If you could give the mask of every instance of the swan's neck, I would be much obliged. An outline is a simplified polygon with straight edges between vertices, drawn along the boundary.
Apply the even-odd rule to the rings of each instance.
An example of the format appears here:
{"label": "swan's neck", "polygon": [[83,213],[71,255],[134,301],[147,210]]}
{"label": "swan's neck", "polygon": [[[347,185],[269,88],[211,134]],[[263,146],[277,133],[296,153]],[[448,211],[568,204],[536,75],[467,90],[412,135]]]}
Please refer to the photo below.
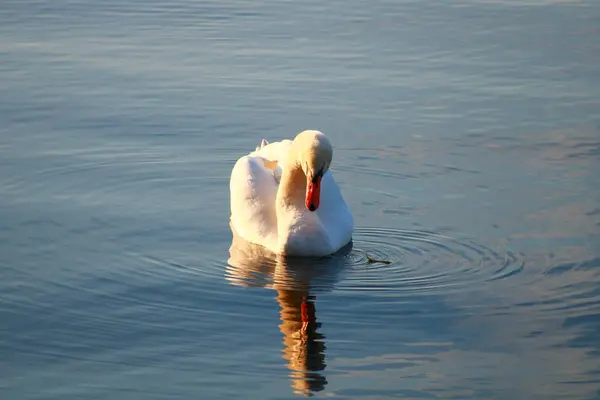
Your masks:
{"label": "swan's neck", "polygon": [[287,209],[294,208],[300,211],[305,207],[306,189],[306,176],[299,163],[293,162],[288,165],[288,167],[283,170],[276,201],[278,210],[283,208]]}

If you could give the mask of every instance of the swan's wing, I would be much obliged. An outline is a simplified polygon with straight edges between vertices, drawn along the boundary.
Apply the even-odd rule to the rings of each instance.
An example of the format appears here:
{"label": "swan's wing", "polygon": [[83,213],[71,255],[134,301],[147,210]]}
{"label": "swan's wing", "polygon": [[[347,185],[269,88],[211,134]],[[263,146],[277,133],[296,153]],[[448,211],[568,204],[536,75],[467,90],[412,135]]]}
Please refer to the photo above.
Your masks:
{"label": "swan's wing", "polygon": [[354,223],[353,217],[330,170],[329,171],[322,177],[321,188],[321,201],[317,212],[323,226],[327,233],[333,248],[338,249],[345,245],[351,240]]}
{"label": "swan's wing", "polygon": [[292,141],[290,140],[283,140],[278,142],[274,142],[269,144],[264,138],[260,145],[254,152],[250,153],[250,156],[258,156],[271,161],[277,161],[280,167],[284,169],[287,162],[287,158],[290,147],[291,149]]}
{"label": "swan's wing", "polygon": [[292,144],[292,140],[283,140],[279,142],[270,143],[263,139],[262,139],[261,143],[254,152],[250,153],[249,156],[256,157],[260,157],[267,160],[267,166],[271,171],[277,183],[279,183],[281,178],[283,168],[285,167],[289,150]]}
{"label": "swan's wing", "polygon": [[231,208],[231,223],[236,232],[247,241],[270,247],[270,242],[277,240],[277,224],[275,210],[275,202],[278,186],[272,170],[265,165],[265,159],[252,154],[241,158],[237,161],[232,171],[230,182]]}

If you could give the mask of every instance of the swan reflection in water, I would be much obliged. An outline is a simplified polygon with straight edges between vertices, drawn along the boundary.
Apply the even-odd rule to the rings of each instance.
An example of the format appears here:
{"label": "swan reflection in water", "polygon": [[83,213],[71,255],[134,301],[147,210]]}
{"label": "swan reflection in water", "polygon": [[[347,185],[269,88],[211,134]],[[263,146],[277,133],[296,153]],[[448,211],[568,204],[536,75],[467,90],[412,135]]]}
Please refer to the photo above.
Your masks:
{"label": "swan reflection in water", "polygon": [[319,331],[321,327],[316,315],[316,294],[330,291],[339,280],[340,274],[350,262],[348,255],[352,247],[351,243],[332,256],[317,259],[285,257],[271,253],[257,245],[250,244],[236,237],[235,232],[228,262],[227,278],[232,284],[249,287],[259,287],[273,289],[277,292],[277,299],[280,309],[280,330],[283,335],[283,356],[290,371],[291,387],[296,394],[308,396],[325,388],[327,381],[323,373],[326,367],[325,352],[325,335]]}

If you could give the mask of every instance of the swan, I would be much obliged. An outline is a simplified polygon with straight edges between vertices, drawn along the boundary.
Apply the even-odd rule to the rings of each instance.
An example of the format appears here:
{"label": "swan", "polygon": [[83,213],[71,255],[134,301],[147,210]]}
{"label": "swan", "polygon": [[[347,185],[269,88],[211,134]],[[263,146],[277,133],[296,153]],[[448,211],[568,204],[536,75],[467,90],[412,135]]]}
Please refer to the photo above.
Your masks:
{"label": "swan", "polygon": [[260,245],[277,254],[292,256],[320,257],[334,253],[352,241],[353,218],[329,169],[333,155],[333,148],[328,138],[321,131],[307,130],[300,133],[292,140],[269,143],[264,139],[254,151],[236,161],[231,174],[230,185],[231,227],[233,232],[248,242]]}

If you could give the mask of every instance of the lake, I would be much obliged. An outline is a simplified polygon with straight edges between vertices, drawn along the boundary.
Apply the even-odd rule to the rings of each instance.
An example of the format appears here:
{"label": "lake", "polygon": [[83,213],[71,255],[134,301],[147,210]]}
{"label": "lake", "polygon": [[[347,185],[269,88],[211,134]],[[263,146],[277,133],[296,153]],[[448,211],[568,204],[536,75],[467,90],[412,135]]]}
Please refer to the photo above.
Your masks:
{"label": "lake", "polygon": [[[600,391],[600,2],[590,0],[330,1],[54,0],[4,0],[0,6],[0,392],[2,399],[282,399],[307,396],[341,399],[599,399]],[[332,171],[355,218],[354,242],[339,255],[316,260],[255,257],[233,249],[229,220],[229,175],[236,160],[266,140],[290,139],[306,128],[325,132],[335,147]]]}

